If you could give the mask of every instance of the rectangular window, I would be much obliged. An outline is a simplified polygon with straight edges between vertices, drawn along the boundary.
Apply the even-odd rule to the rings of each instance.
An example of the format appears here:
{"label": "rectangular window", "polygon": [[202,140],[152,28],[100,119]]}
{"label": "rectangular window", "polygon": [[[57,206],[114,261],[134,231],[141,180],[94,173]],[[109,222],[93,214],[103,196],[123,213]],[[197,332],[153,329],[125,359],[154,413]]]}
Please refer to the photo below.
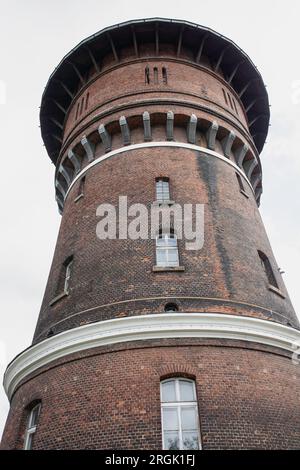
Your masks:
{"label": "rectangular window", "polygon": [[197,450],[201,448],[200,441],[198,410],[195,387],[194,381],[182,378],[172,379],[161,382],[161,409],[162,415],[163,447],[164,450]]}
{"label": "rectangular window", "polygon": [[40,403],[39,403],[31,409],[31,410],[28,417],[27,425],[25,433],[24,450],[31,450],[33,447],[33,439],[37,429],[37,425],[40,412],[40,407],[41,407]]}
{"label": "rectangular window", "polygon": [[160,233],[156,238],[156,265],[160,267],[179,267],[179,258],[178,253],[177,238],[174,233],[168,234],[170,233]]}
{"label": "rectangular window", "polygon": [[260,258],[261,264],[264,270],[266,276],[268,280],[269,284],[277,289],[279,289],[279,287],[274,274],[271,264],[268,258],[263,252],[259,251],[258,252]]}
{"label": "rectangular window", "polygon": [[64,288],[64,293],[68,294],[69,292],[70,281],[71,277],[73,261],[73,258],[71,258],[67,263],[65,266],[65,271]]}
{"label": "rectangular window", "polygon": [[83,196],[84,194],[85,181],[86,177],[84,175],[80,180],[78,191],[78,196]]}
{"label": "rectangular window", "polygon": [[156,181],[156,199],[159,201],[169,201],[170,199],[169,180],[168,178],[158,178]]}
{"label": "rectangular window", "polygon": [[244,183],[243,185],[242,176],[241,178],[240,174],[236,173],[237,180],[239,185],[240,190],[244,192],[245,192]]}

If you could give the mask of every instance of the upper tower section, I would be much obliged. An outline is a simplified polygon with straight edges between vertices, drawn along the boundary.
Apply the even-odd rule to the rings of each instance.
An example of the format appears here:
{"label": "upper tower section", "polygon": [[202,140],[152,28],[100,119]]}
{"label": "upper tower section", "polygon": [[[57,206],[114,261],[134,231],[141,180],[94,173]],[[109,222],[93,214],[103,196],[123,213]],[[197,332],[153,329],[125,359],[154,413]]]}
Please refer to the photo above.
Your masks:
{"label": "upper tower section", "polygon": [[[259,155],[265,142],[269,125],[269,105],[267,92],[260,73],[247,55],[232,41],[210,29],[185,21],[154,18],[127,22],[104,29],[86,39],[66,55],[52,74],[46,86],[42,99],[40,115],[42,137],[51,160],[56,164],[56,198],[61,212],[71,184],[78,174],[97,157],[126,145],[140,143],[142,134],[137,129],[143,129],[143,140],[176,140],[199,145],[222,154],[238,165],[250,182],[258,204],[262,191],[262,179]],[[165,134],[158,130],[165,127]]]}

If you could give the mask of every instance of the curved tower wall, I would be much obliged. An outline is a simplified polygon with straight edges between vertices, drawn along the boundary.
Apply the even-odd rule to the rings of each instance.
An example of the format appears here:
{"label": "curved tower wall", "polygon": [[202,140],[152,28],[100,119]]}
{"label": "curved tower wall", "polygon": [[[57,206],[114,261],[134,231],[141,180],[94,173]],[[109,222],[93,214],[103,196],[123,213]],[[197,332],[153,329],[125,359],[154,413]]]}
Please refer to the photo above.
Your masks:
{"label": "curved tower wall", "polygon": [[[2,444],[5,448],[22,448],[26,426],[26,406],[41,401],[40,420],[34,442],[34,448],[160,448],[162,440],[159,385],[162,378],[184,376],[196,381],[202,448],[296,448],[300,443],[299,368],[290,359],[299,338],[299,324],[275,260],[258,208],[262,191],[262,170],[259,155],[268,124],[268,101],[261,78],[251,76],[238,54],[243,53],[233,44],[222,44],[223,38],[203,30],[200,38],[192,37],[202,31],[187,23],[182,34],[180,24],[150,20],[144,24],[133,23],[99,36],[101,54],[91,39],[74,51],[80,59],[65,58],[48,82],[41,109],[42,134],[51,159],[56,163],[55,179],[56,197],[62,220],[50,273],[32,346],[8,366],[4,384],[12,402]],[[128,196],[128,206],[142,202],[149,210],[156,199],[155,182],[158,177],[169,178],[171,200],[177,204],[204,204],[204,244],[200,251],[188,251],[183,240],[178,240],[179,268],[156,268],[155,240],[99,240],[96,235],[97,207],[104,203],[118,206],[120,196]],[[67,292],[62,289],[63,268],[72,258],[72,269]],[[267,257],[273,278],[271,283],[259,253]],[[168,38],[156,33],[156,24],[171,30]],[[165,314],[167,303],[176,304],[178,312]],[[69,96],[68,107],[64,102],[61,93]],[[69,79],[70,68],[77,79]],[[294,400],[286,400],[292,389]]]}

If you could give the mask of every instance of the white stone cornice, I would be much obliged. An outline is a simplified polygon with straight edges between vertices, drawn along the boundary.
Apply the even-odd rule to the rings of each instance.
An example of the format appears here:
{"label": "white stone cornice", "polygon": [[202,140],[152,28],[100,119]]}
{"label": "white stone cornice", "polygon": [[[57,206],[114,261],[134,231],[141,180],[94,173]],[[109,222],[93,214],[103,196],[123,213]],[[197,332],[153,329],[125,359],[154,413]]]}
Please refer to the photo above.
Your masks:
{"label": "white stone cornice", "polygon": [[254,192],[251,183],[245,174],[238,165],[229,159],[215,151],[209,149],[201,146],[189,143],[170,141],[152,141],[150,142],[146,142],[124,146],[119,148],[115,150],[109,151],[108,150],[106,154],[99,157],[84,167],[81,172],[76,175],[69,186],[66,193],[65,200],[76,181],[79,179],[87,172],[96,165],[97,165],[103,161],[125,152],[146,148],[163,147],[180,148],[192,150],[206,154],[206,156],[218,158],[235,169],[248,184],[253,194]]}
{"label": "white stone cornice", "polygon": [[10,400],[18,384],[31,373],[55,360],[76,352],[102,346],[131,341],[171,338],[207,338],[249,341],[264,345],[280,348],[289,352],[295,352],[296,346],[300,347],[300,331],[274,322],[254,318],[214,313],[170,313],[127,317],[120,319],[115,319],[93,323],[68,330],[38,343],[24,351],[9,364],[4,376],[4,387]]}

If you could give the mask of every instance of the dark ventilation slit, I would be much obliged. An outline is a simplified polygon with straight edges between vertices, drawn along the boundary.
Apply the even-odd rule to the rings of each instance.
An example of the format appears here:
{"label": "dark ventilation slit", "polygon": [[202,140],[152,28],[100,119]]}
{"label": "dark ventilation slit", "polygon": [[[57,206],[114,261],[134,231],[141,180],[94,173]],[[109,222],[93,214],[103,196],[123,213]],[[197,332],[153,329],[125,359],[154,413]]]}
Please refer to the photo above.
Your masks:
{"label": "dark ventilation slit", "polygon": [[76,112],[75,119],[77,119],[78,118],[79,110],[80,103],[79,102],[77,103]]}
{"label": "dark ventilation slit", "polygon": [[85,106],[85,110],[87,110],[88,106],[89,98],[89,91],[86,96]]}
{"label": "dark ventilation slit", "polygon": [[149,66],[146,66],[145,71],[145,84],[150,84],[150,71]]}
{"label": "dark ventilation slit", "polygon": [[163,83],[165,85],[167,85],[168,81],[167,73],[167,69],[164,67],[162,67],[162,71]]}

